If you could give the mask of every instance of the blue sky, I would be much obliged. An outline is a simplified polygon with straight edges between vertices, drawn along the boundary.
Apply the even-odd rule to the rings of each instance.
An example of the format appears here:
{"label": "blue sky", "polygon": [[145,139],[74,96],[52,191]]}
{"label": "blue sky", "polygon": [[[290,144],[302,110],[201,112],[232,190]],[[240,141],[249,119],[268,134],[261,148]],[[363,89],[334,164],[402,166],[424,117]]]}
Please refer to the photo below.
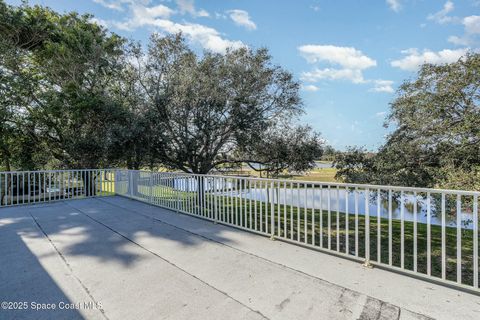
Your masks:
{"label": "blue sky", "polygon": [[[312,0],[136,0],[41,0],[29,2],[48,6],[60,12],[71,11],[93,14],[98,23],[123,36],[146,43],[151,32],[167,33],[182,31],[193,47],[199,50],[206,49],[221,52],[227,47],[247,45],[256,48],[264,46],[269,48],[275,62],[293,73],[303,84],[301,94],[304,101],[306,114],[300,119],[322,133],[323,137],[336,148],[341,149],[351,145],[361,145],[373,150],[381,145],[388,130],[383,127],[384,118],[395,95],[396,88],[406,79],[414,77],[419,64],[424,62],[437,63],[453,62],[470,50],[477,50],[480,46],[480,0],[447,1],[411,0],[342,1]],[[12,5],[21,1],[6,0]]]}

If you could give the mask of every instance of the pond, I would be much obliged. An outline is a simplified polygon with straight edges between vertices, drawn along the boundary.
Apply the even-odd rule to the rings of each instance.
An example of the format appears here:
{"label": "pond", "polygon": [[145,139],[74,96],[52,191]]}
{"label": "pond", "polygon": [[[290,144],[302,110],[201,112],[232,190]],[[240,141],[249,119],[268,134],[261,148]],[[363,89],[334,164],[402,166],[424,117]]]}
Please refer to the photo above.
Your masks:
{"label": "pond", "polygon": [[[347,212],[347,204],[348,206],[348,213],[355,214],[355,205],[357,202],[358,212],[359,215],[365,215],[366,209],[366,201],[368,210],[370,216],[376,217],[378,208],[376,191],[371,191],[367,201],[365,191],[359,189],[355,192],[351,189],[347,192],[343,187],[337,190],[334,186],[330,189],[325,188],[286,188],[274,189],[273,196],[271,189],[263,188],[248,188],[241,191],[236,190],[235,184],[231,181],[227,180],[224,186],[222,186],[222,180],[216,180],[214,185],[211,179],[205,186],[205,190],[225,189],[229,191],[221,192],[217,191],[216,194],[221,195],[239,197],[265,202],[273,200],[275,204],[298,206],[301,208],[328,210],[329,204],[329,193],[330,195],[330,208],[332,212],[336,212],[337,208],[342,213]],[[414,221],[414,204],[416,200],[417,210],[417,221],[420,223],[427,223],[427,201],[426,196],[417,195],[416,199],[412,193],[405,193],[403,199],[403,212],[405,221]],[[193,191],[197,189],[197,185],[195,179],[182,179],[174,182],[174,187],[179,190],[188,191]],[[442,221],[442,215],[441,210],[436,209],[437,201],[431,197],[431,224],[436,225],[441,225]],[[392,219],[401,220],[402,208],[400,194],[397,197],[392,199]],[[461,213],[462,228],[473,229],[473,214],[464,209]],[[382,193],[380,205],[380,216],[387,219],[389,215],[388,204],[388,195]],[[446,214],[445,220],[447,226],[456,226],[456,215],[452,214]],[[456,200],[451,196],[450,200]]]}
{"label": "pond", "polygon": [[315,162],[316,169],[317,168],[323,169],[326,168],[331,168],[333,167],[333,163],[331,162]]}
{"label": "pond", "polygon": [[[342,213],[347,212],[347,204],[348,206],[348,213],[355,214],[355,203],[357,203],[358,211],[358,215],[365,215],[366,209],[368,208],[369,215],[376,217],[378,208],[376,193],[370,192],[367,201],[365,191],[359,190],[356,192],[333,188],[329,189],[312,188],[282,189],[274,191],[273,198],[274,203],[278,204],[283,204],[317,209],[328,210],[329,204],[329,193],[330,195],[330,208],[332,212],[336,212],[337,208]],[[258,188],[245,190],[241,195],[243,198],[261,201],[266,201],[272,197],[272,190]],[[413,194],[405,194],[403,198],[404,221],[414,221],[414,206],[415,198]],[[423,197],[417,196],[417,221],[421,223],[427,223],[427,200]],[[441,225],[441,210],[435,210],[435,201],[431,198],[431,224],[437,225]],[[401,220],[401,201],[399,196],[396,200],[392,198],[392,218]],[[388,218],[388,195],[382,195],[380,205],[380,216],[384,218]],[[473,216],[471,212],[461,212],[462,227],[471,229]],[[456,216],[446,214],[446,226],[456,226]],[[240,196],[238,192],[235,196]]]}

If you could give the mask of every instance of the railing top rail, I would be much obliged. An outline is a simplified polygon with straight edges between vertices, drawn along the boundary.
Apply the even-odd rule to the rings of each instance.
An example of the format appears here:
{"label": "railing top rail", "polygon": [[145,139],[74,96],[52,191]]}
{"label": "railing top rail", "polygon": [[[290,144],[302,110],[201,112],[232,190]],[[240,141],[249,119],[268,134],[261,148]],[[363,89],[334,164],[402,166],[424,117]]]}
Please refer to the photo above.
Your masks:
{"label": "railing top rail", "polygon": [[[364,184],[329,182],[310,181],[302,180],[274,179],[268,178],[246,177],[230,175],[200,174],[177,172],[155,172],[153,173],[166,174],[170,174],[180,176],[198,176],[209,177],[224,178],[245,179],[257,181],[280,182],[299,184],[304,184],[320,186],[328,186],[349,188],[353,188],[381,190],[404,191],[409,192],[447,194],[452,194],[474,196],[480,196],[480,191],[469,191],[465,190],[443,189],[427,188],[415,187],[410,187],[386,185]],[[129,170],[127,171],[145,172],[147,173],[152,171],[142,170]]]}
{"label": "railing top rail", "polygon": [[[362,189],[384,190],[426,193],[467,195],[468,196],[480,196],[480,191],[457,190],[451,189],[439,189],[431,188],[411,187],[399,186],[385,185],[365,184],[330,182],[299,180],[278,179],[266,178],[250,177],[231,175],[205,174],[199,174],[180,172],[153,172],[154,173],[164,175],[171,175],[183,177],[195,176],[199,176],[217,178],[242,179],[247,179],[253,181],[298,184],[318,186],[326,186],[347,188]],[[5,174],[16,174],[39,173],[69,172],[88,171],[96,171],[100,170],[105,171],[113,171],[115,170],[122,171],[152,173],[153,171],[143,170],[133,170],[109,168],[102,168],[100,169],[71,169],[49,170],[14,171],[0,171],[0,175]]]}
{"label": "railing top rail", "polygon": [[110,168],[100,168],[98,169],[62,169],[42,170],[36,170],[16,171],[0,171],[0,174],[8,174],[37,173],[60,172],[64,172],[81,171],[100,171],[98,170],[107,171],[111,171],[118,170],[120,169]]}

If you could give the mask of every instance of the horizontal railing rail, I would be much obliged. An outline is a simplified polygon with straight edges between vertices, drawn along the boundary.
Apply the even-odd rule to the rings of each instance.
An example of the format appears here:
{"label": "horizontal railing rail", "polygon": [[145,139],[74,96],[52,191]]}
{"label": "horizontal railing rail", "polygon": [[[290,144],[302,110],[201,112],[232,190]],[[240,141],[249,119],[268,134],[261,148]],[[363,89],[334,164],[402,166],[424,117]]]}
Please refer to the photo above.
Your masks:
{"label": "horizontal railing rail", "polygon": [[[325,185],[354,188],[355,187],[377,189],[390,189],[396,191],[413,191],[422,192],[455,193],[463,195],[475,195],[480,196],[480,191],[474,191],[450,189],[425,188],[421,187],[410,187],[387,185],[365,184],[346,183],[336,182],[327,182],[303,180],[295,180],[271,178],[263,178],[238,175],[202,174],[199,176],[215,178],[231,178],[255,180],[279,182],[277,181],[293,182],[305,184],[311,184],[319,186],[321,185],[325,186]],[[154,172],[152,173],[176,175],[195,175],[195,174],[179,172]],[[151,171],[139,170],[127,170],[134,172],[149,172]]]}
{"label": "horizontal railing rail", "polygon": [[66,170],[19,172],[0,172],[0,183],[1,207],[31,203],[98,196],[119,195],[212,221],[327,252],[359,261],[369,265],[375,265],[462,288],[479,292],[479,255],[478,212],[480,192],[406,187],[271,179],[231,176],[111,169],[84,169],[80,170]]}

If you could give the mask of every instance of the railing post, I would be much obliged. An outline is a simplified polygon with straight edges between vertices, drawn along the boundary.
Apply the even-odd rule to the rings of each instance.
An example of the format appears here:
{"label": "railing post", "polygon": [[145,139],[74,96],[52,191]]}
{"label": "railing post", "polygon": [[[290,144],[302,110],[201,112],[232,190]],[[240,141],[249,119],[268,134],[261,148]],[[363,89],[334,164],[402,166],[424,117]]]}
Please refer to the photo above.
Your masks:
{"label": "railing post", "polygon": [[201,188],[201,192],[200,196],[201,200],[200,203],[202,210],[202,214],[205,218],[206,215],[208,218],[208,211],[206,199],[206,187],[205,178],[203,175],[199,175],[199,180],[202,186]]}
{"label": "railing post", "polygon": [[30,199],[31,195],[30,176],[30,172],[27,173],[28,177],[28,198],[27,196],[28,200],[28,202],[29,204],[31,200]]}
{"label": "railing post", "polygon": [[133,171],[128,171],[129,175],[128,173],[128,181],[130,197],[133,197]]}
{"label": "railing post", "polygon": [[118,182],[117,182],[119,178],[119,170],[117,169],[113,171],[113,185],[114,189],[113,191],[116,196],[118,194],[117,189],[118,191]]}
{"label": "railing post", "polygon": [[217,190],[217,184],[216,186],[217,180],[216,182],[215,177],[213,177],[213,183],[214,201],[214,224],[217,224],[218,216],[218,207]]}
{"label": "railing post", "polygon": [[270,197],[271,205],[270,216],[271,214],[270,225],[271,223],[270,230],[271,235],[270,238],[271,240],[275,240],[275,222],[274,211],[275,213],[274,206],[274,182],[271,182],[271,186],[272,196]]}
{"label": "railing post", "polygon": [[370,223],[369,202],[369,188],[365,189],[365,260],[363,265],[366,267],[371,268],[372,266],[370,262]]}
{"label": "railing post", "polygon": [[153,177],[153,172],[150,172],[149,175],[149,202],[150,204],[153,203],[153,183],[152,185]]}
{"label": "railing post", "polygon": [[180,208],[179,199],[179,193],[178,189],[175,188],[175,182],[179,183],[178,182],[178,180],[179,178],[172,177],[172,184],[173,192],[175,193],[176,201],[176,213],[179,213]]}

